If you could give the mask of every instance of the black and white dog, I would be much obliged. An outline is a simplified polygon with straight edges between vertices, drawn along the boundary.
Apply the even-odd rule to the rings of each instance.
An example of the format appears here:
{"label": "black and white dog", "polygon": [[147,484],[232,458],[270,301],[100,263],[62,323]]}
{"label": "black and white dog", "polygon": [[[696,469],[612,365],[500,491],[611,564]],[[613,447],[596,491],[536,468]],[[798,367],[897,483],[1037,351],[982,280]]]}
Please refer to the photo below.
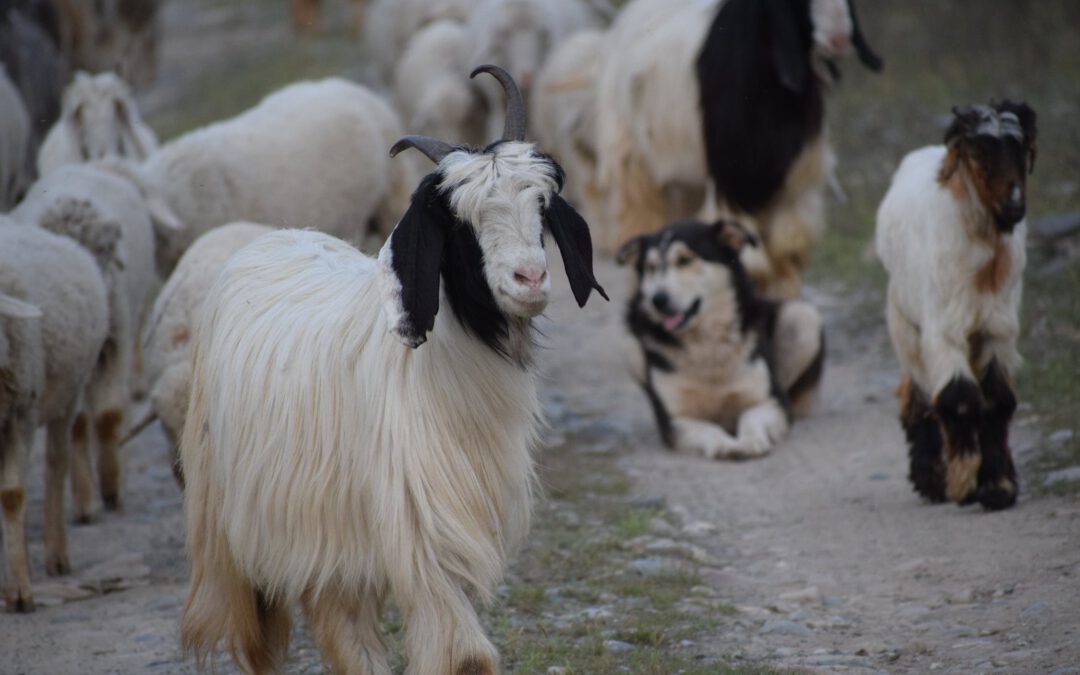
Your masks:
{"label": "black and white dog", "polygon": [[757,297],[740,259],[741,248],[759,244],[739,223],[722,220],[711,225],[690,221],[675,223],[658,232],[628,240],[615,257],[618,264],[635,264],[638,285],[629,303],[626,319],[633,341],[627,348],[631,371],[650,399],[664,444],[676,450],[700,452],[707,458],[745,458],[763,456],[788,432],[793,415],[806,413],[818,388],[824,360],[823,322],[815,307],[803,301],[770,302]]}

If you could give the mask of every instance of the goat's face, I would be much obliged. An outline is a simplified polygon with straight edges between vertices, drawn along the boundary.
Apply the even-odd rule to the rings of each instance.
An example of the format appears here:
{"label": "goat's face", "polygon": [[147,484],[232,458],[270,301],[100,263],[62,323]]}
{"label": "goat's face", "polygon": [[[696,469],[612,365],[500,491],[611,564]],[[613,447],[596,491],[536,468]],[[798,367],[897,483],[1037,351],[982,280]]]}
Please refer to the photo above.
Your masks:
{"label": "goat's face", "polygon": [[673,224],[654,234],[641,236],[629,241],[620,248],[616,259],[619,264],[634,263],[637,274],[637,290],[631,302],[633,311],[668,334],[677,335],[694,329],[704,317],[732,321],[739,316],[738,304],[749,291],[747,276],[739,258],[739,251],[744,244],[754,241],[743,227],[733,222],[720,221],[712,225],[695,222],[681,222]]}
{"label": "goat's face", "polygon": [[849,10],[849,0],[810,0],[810,14],[813,27],[813,36],[815,51],[827,60],[833,60],[848,56],[852,45],[853,27],[852,15]]}
{"label": "goat's face", "polygon": [[451,208],[461,221],[471,227],[482,252],[484,277],[500,310],[508,316],[531,318],[545,310],[551,286],[543,244],[545,214],[561,183],[561,169],[548,157],[536,153],[530,143],[502,142],[482,154],[463,151],[450,154],[439,167],[443,173],[442,188],[449,197]]}
{"label": "goat's face", "polygon": [[1035,113],[1025,104],[1006,101],[1000,104],[989,106],[978,105],[954,109],[954,119],[946,135],[946,142],[952,155],[952,162],[958,167],[962,165],[969,176],[980,201],[992,213],[997,229],[1008,234],[1024,218],[1026,211],[1026,175],[1033,169],[1035,153]]}

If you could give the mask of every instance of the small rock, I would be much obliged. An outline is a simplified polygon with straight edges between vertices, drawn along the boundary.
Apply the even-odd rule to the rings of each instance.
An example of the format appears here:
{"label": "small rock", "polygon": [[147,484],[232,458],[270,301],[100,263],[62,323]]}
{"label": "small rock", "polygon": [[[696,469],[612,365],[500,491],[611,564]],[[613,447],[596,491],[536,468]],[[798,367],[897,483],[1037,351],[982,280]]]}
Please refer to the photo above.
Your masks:
{"label": "small rock", "polygon": [[591,620],[595,621],[608,619],[612,617],[613,613],[607,608],[601,607],[590,607],[579,612],[579,616],[587,620]]}
{"label": "small rock", "polygon": [[633,644],[618,640],[611,639],[603,641],[603,646],[606,651],[610,653],[623,653],[634,650]]}
{"label": "small rock", "polygon": [[669,537],[674,536],[677,532],[676,528],[663,518],[659,516],[656,516],[649,520],[649,529],[654,535]]}
{"label": "small rock", "polygon": [[652,509],[659,510],[665,508],[666,502],[665,497],[649,496],[641,496],[630,499],[629,505],[636,508],[645,509]]}
{"label": "small rock", "polygon": [[785,647],[781,647],[774,650],[774,655],[778,657],[784,658],[792,656],[795,654],[795,649]]}
{"label": "small rock", "polygon": [[634,560],[626,565],[629,570],[646,577],[653,577],[662,575],[672,571],[671,565],[668,561],[657,558],[643,558]]}
{"label": "small rock", "polygon": [[778,620],[774,619],[765,622],[760,632],[763,634],[772,634],[802,636],[808,636],[812,633],[807,627],[794,621],[786,620]]}
{"label": "small rock", "polygon": [[680,641],[679,646],[683,648],[689,648],[694,646],[695,642],[685,639]]}
{"label": "small rock", "polygon": [[683,534],[692,537],[699,537],[715,533],[717,529],[715,526],[708,522],[704,521],[693,521],[684,526],[682,530]]}
{"label": "small rock", "polygon": [[975,601],[975,590],[968,588],[949,594],[946,598],[946,602],[953,605],[970,604]]}
{"label": "small rock", "polygon": [[812,586],[801,589],[783,593],[778,596],[780,601],[802,604],[823,604],[823,596],[819,588],[815,586]]}
{"label": "small rock", "polygon": [[1080,481],[1080,466],[1074,466],[1053,471],[1047,474],[1044,480],[1044,485],[1053,485],[1058,483],[1076,481]]}
{"label": "small rock", "polygon": [[710,598],[715,597],[717,593],[713,588],[706,586],[699,585],[697,586],[693,586],[690,590],[691,594],[698,596]]}
{"label": "small rock", "polygon": [[552,666],[547,669],[546,675],[568,675],[569,671],[566,667],[558,666]]}
{"label": "small rock", "polygon": [[1038,602],[1022,610],[1022,614],[1028,615],[1033,614],[1039,614],[1044,612],[1048,609],[1048,605],[1043,602]]}
{"label": "small rock", "polygon": [[1072,439],[1074,435],[1073,429],[1060,429],[1050,434],[1048,438],[1051,443],[1060,443]]}

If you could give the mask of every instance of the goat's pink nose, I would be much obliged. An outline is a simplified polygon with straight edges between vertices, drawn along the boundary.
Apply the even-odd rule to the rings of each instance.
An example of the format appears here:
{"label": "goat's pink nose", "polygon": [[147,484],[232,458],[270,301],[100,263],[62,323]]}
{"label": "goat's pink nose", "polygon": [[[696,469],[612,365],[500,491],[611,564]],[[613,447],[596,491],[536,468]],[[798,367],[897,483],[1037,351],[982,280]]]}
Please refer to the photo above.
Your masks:
{"label": "goat's pink nose", "polygon": [[546,269],[538,268],[520,268],[514,271],[514,278],[515,282],[523,286],[536,290],[540,289],[547,277],[547,273]]}

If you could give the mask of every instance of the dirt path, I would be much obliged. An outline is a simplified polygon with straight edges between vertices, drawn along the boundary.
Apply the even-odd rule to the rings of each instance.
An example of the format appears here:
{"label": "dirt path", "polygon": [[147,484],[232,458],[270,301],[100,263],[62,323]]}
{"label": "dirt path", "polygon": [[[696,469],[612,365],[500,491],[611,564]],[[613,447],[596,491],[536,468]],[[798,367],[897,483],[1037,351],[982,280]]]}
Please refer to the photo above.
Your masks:
{"label": "dirt path", "polygon": [[[593,306],[586,321],[576,320],[563,303],[556,318],[566,326],[557,338],[574,346],[557,354],[552,384],[565,386],[569,406],[581,406],[606,419],[628,443],[622,464],[646,491],[666,499],[670,509],[714,525],[716,533],[699,541],[721,562],[705,576],[719,595],[742,609],[736,630],[713,636],[712,648],[782,667],[805,667],[839,671],[1056,673],[1080,672],[1080,506],[1075,498],[1022,498],[1015,509],[990,515],[978,509],[921,504],[906,482],[906,455],[893,392],[898,376],[881,321],[868,322],[840,298],[818,293],[813,298],[827,315],[829,351],[823,391],[816,410],[766,459],[743,463],[717,463],[661,451],[647,403],[624,376],[618,344],[621,327],[618,320],[626,290],[625,273],[604,261],[599,274],[614,298],[610,306]],[[1035,437],[1021,415],[1013,435],[1021,465]]]}

